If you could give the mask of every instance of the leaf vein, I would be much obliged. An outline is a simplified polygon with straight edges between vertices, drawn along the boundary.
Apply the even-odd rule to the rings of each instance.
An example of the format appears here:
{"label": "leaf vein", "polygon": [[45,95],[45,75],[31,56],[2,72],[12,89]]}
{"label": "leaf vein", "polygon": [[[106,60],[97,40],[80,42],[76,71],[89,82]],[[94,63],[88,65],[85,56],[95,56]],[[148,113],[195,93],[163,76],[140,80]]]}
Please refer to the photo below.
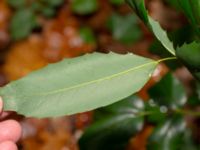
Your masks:
{"label": "leaf vein", "polygon": [[126,74],[133,71],[138,70],[149,65],[153,64],[157,64],[160,62],[156,61],[152,61],[138,66],[136,67],[131,68],[127,70],[121,72],[108,76],[98,79],[87,82],[85,82],[81,84],[76,85],[71,87],[64,88],[57,90],[44,93],[38,93],[34,95],[40,95],[42,96],[54,94],[62,92],[70,91],[71,90],[85,86],[99,82],[101,82],[105,80],[109,80],[116,77]]}

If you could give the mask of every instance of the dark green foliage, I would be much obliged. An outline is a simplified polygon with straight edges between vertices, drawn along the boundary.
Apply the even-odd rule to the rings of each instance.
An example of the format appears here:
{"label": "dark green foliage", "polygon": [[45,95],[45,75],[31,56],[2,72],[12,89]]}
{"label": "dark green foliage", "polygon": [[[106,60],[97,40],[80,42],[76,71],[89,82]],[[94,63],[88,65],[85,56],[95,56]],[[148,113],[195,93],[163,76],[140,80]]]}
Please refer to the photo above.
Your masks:
{"label": "dark green foliage", "polygon": [[73,0],[72,3],[72,11],[80,15],[87,15],[92,13],[96,11],[97,11],[98,7],[98,1],[96,0]]}
{"label": "dark green foliage", "polygon": [[122,43],[127,44],[131,44],[135,42],[136,41],[141,38],[142,34],[142,33],[139,27],[138,26],[138,20],[136,16],[131,14],[125,16],[121,15],[115,13],[115,14],[112,15],[107,22],[107,25],[109,29],[112,33],[113,38],[116,40],[120,41]]}
{"label": "dark green foliage", "polygon": [[166,120],[155,128],[148,141],[147,149],[150,150],[182,150],[181,147],[183,143],[183,134],[185,130],[186,126],[186,124],[183,117],[178,116],[174,116],[169,119]]}
{"label": "dark green foliage", "polygon": [[178,48],[177,49],[176,54],[179,59],[184,63],[182,64],[185,64],[194,76],[200,81],[200,43],[194,42],[190,44],[185,44],[182,46]]}
{"label": "dark green foliage", "polygon": [[14,40],[22,39],[26,37],[31,33],[33,28],[37,27],[38,24],[37,23],[36,16],[35,16],[33,11],[30,9],[20,9],[20,10],[15,13],[15,14],[12,18],[10,28],[11,35]]}
{"label": "dark green foliage", "polygon": [[146,25],[149,25],[149,20],[146,8],[145,9],[145,5],[144,0],[126,0],[126,1],[130,6],[130,7],[134,9],[136,13],[140,18]]}
{"label": "dark green foliage", "polygon": [[180,8],[180,6],[178,0],[164,0],[165,2],[179,10]]}
{"label": "dark green foliage", "polygon": [[183,12],[186,16],[196,31],[199,37],[200,35],[200,27],[199,29],[200,21],[200,0],[175,0],[178,1],[179,4]]}
{"label": "dark green foliage", "polygon": [[173,41],[174,47],[176,48],[181,46],[185,43],[189,43],[193,41],[195,38],[195,32],[192,27],[191,25],[186,25],[182,27],[168,33],[168,35],[171,41]]}
{"label": "dark green foliage", "polygon": [[179,80],[174,77],[173,76],[171,73],[168,73],[154,86],[149,90],[149,93],[152,99],[161,106],[166,106],[171,108],[174,109],[184,105],[186,101],[187,98],[186,95],[183,85],[181,84]]}
{"label": "dark green foliage", "polygon": [[145,111],[146,111],[148,115],[147,114],[146,118],[148,122],[153,124],[157,124],[161,122],[165,121],[168,116],[167,117],[168,107],[164,106],[161,106],[156,103],[155,102],[153,99],[150,99],[149,101],[145,103]]}
{"label": "dark green foliage", "polygon": [[188,98],[188,104],[193,107],[200,105],[200,83],[198,82],[197,81],[194,87],[193,87],[191,96]]}
{"label": "dark green foliage", "polygon": [[143,103],[138,97],[134,96],[130,96],[130,97],[123,100],[107,107],[102,108],[96,111],[95,116],[96,120],[91,126],[87,128],[80,140],[79,142],[81,150],[120,150],[124,149],[128,142],[130,138],[143,128],[143,120],[144,118],[142,114],[140,115],[141,112],[144,111],[144,105]]}
{"label": "dark green foliage", "polygon": [[29,2],[28,4],[27,0],[7,0],[8,4],[13,8],[15,9],[14,15],[12,16],[10,26],[10,30],[11,36],[13,40],[20,40],[25,38],[30,34],[31,34],[33,30],[39,27],[40,27],[38,20],[37,22],[37,17],[41,15],[41,16],[49,18],[50,17],[54,16],[56,13],[56,8],[62,4],[63,2],[63,0],[44,0]]}
{"label": "dark green foliage", "polygon": [[7,3],[12,7],[16,9],[19,8],[19,9],[25,7],[26,5],[26,0],[7,0]]}
{"label": "dark green foliage", "polygon": [[114,5],[118,6],[124,3],[125,0],[110,0],[110,2]]}
{"label": "dark green foliage", "polygon": [[36,8],[35,6],[35,12],[37,12],[46,17],[53,17],[56,13],[57,10],[55,9],[58,7],[65,1],[63,0],[42,0],[38,2],[38,1],[33,2],[32,7],[35,3]]}
{"label": "dark green foliage", "polygon": [[193,137],[191,136],[193,136],[191,130],[190,129],[186,129],[183,134],[181,138],[182,142],[181,143],[180,150],[199,150],[200,147],[198,146],[197,145],[194,141]]}
{"label": "dark green foliage", "polygon": [[82,39],[83,39],[85,43],[94,44],[96,43],[96,41],[93,31],[92,32],[91,28],[87,27],[82,27],[81,29],[80,27],[79,33]]}
{"label": "dark green foliage", "polygon": [[196,150],[196,147],[191,135],[191,133],[187,127],[186,129],[186,125],[185,118],[176,110],[180,110],[184,109],[183,105],[184,107],[186,97],[185,92],[182,85],[181,84],[172,74],[168,73],[165,77],[161,78],[163,79],[150,89],[150,95],[152,99],[155,99],[149,101],[147,107],[146,105],[146,110],[151,113],[147,117],[147,121],[156,125],[156,127],[150,137],[148,142],[147,149],[150,150],[189,150],[190,147],[192,150]]}
{"label": "dark green foliage", "polygon": [[51,6],[52,7],[56,7],[62,4],[63,2],[63,0],[40,0],[41,2],[42,3],[43,3],[49,6],[50,7]]}

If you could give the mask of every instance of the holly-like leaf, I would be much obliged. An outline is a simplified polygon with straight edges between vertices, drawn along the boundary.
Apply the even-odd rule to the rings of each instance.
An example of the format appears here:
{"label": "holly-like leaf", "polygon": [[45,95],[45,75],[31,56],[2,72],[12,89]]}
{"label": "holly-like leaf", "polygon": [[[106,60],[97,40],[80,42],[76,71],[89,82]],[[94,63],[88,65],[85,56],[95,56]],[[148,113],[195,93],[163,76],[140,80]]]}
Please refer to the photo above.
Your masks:
{"label": "holly-like leaf", "polygon": [[114,14],[110,16],[107,23],[108,27],[112,33],[112,35],[114,39],[119,41],[125,44],[131,44],[140,39],[142,34],[142,33],[138,25],[138,20],[136,16],[135,15],[131,15],[129,14],[125,16],[117,14]]}
{"label": "holly-like leaf", "polygon": [[179,46],[183,45],[185,43],[189,43],[193,41],[194,41],[196,34],[193,29],[191,25],[186,25],[184,26],[179,28],[173,31],[169,32],[168,37],[169,35],[170,40],[173,41],[175,48],[177,48]]}
{"label": "holly-like leaf", "polygon": [[[24,38],[28,36],[31,32],[37,25],[36,17],[34,13],[31,9],[21,9],[17,11],[12,17],[10,28],[11,35],[14,40],[19,40]],[[22,26],[23,24],[23,28]]]}
{"label": "holly-like leaf", "polygon": [[106,54],[95,53],[71,59],[66,59],[58,63],[52,64],[38,71],[36,71],[25,77],[17,81],[12,82],[6,86],[0,89],[0,94],[3,98],[4,102],[4,110],[12,110],[17,112],[26,116],[40,117],[49,117],[73,114],[90,110],[111,104],[120,100],[128,96],[142,88],[149,78],[154,70],[158,62],[145,58],[131,54],[121,55],[113,53]]}
{"label": "holly-like leaf", "polygon": [[181,149],[180,149],[183,143],[183,134],[185,130],[186,124],[183,117],[178,116],[174,116],[162,123],[154,129],[154,130],[148,141],[147,149],[150,150],[183,150]]}
{"label": "holly-like leaf", "polygon": [[185,64],[192,74],[200,81],[200,43],[194,42],[189,44],[185,44],[182,46],[177,48],[176,54],[179,59],[184,63],[182,64]]}
{"label": "holly-like leaf", "polygon": [[72,3],[72,11],[76,13],[81,15],[85,15],[90,14],[94,12],[98,9],[98,4],[97,0],[73,0]]}
{"label": "holly-like leaf", "polygon": [[158,104],[161,106],[165,106],[169,107],[173,109],[175,109],[179,107],[184,105],[186,102],[187,98],[186,93],[183,86],[179,80],[174,77],[171,73],[168,73],[155,85],[151,88],[149,90],[150,97]]}
{"label": "holly-like leaf", "polygon": [[158,22],[154,21],[149,15],[148,17],[147,9],[146,11],[144,0],[126,0],[129,5],[135,10],[138,15],[142,20],[149,28],[154,34],[155,36],[169,52],[173,55],[175,55],[175,50],[173,46],[173,44],[169,39],[166,32],[162,29]]}
{"label": "holly-like leaf", "polygon": [[99,119],[95,121],[92,125],[88,127],[81,138],[79,142],[81,150],[120,150],[124,149],[127,145],[129,140],[132,136],[136,134],[142,129],[144,120],[144,117],[139,114],[144,111],[144,104],[142,100],[135,96],[131,96],[119,102],[101,109],[97,110],[96,114],[100,115]]}

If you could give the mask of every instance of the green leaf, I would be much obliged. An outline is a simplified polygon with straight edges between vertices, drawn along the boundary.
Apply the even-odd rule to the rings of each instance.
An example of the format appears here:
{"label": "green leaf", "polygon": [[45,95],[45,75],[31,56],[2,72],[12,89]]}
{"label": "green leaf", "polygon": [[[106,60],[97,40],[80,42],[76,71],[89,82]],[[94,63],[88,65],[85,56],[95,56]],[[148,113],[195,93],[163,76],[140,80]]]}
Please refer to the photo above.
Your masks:
{"label": "green leaf", "polygon": [[149,17],[146,9],[145,6],[144,0],[126,0],[126,1],[130,6],[133,10],[134,9],[137,14],[142,21],[147,25],[149,24],[149,20],[148,16]]}
{"label": "green leaf", "polygon": [[177,48],[176,54],[179,59],[183,62],[183,64],[187,66],[187,67],[194,76],[200,81],[200,43],[194,42],[189,44],[185,44],[182,46]]}
{"label": "green leaf", "polygon": [[193,26],[196,30],[199,35],[200,35],[200,27],[199,29],[200,21],[200,0],[191,1],[189,0],[178,0],[179,4],[187,18],[188,18]]}
{"label": "green leaf", "polygon": [[156,37],[162,44],[171,54],[175,55],[175,50],[173,46],[173,44],[169,39],[166,33],[161,27],[158,22],[154,21],[150,16],[149,18],[149,22],[151,26],[151,28],[153,32]]}
{"label": "green leaf", "polygon": [[150,97],[157,103],[161,106],[165,106],[169,107],[173,109],[175,109],[179,107],[184,105],[186,102],[187,98],[186,93],[183,86],[179,80],[174,77],[171,73],[168,73],[155,85],[151,88],[149,90]]}
{"label": "green leaf", "polygon": [[53,8],[49,7],[45,7],[42,9],[41,10],[42,15],[43,15],[48,18],[52,17],[56,14],[56,10]]}
{"label": "green leaf", "polygon": [[197,83],[196,86],[196,91],[200,102],[200,83]]}
{"label": "green leaf", "polygon": [[183,118],[178,116],[174,116],[176,117],[171,117],[171,118],[167,120],[163,123],[156,127],[153,132],[148,141],[147,150],[183,150],[181,149],[180,149],[183,143],[182,144],[183,138],[183,134],[185,130],[186,124]]}
{"label": "green leaf", "polygon": [[120,6],[121,5],[124,3],[124,0],[110,0],[110,2],[114,5]]}
{"label": "green leaf", "polygon": [[167,116],[168,108],[164,106],[160,106],[151,99],[146,103],[145,104],[145,112],[150,114],[146,116],[148,122],[150,123],[157,124],[162,122],[166,120]]}
{"label": "green leaf", "polygon": [[98,109],[98,116],[100,112],[101,113],[101,117],[97,120],[90,126],[88,127],[81,138],[79,142],[81,150],[120,150],[124,149],[127,145],[130,138],[141,130],[143,126],[144,118],[143,116],[139,115],[143,110],[144,112],[144,105],[142,100],[135,96],[131,96],[119,102],[104,108]]}
{"label": "green leaf", "polygon": [[41,2],[46,4],[47,5],[51,7],[56,7],[60,5],[65,1],[63,0],[40,0]]}
{"label": "green leaf", "polygon": [[188,99],[188,104],[191,106],[195,107],[200,105],[200,83],[198,82],[196,82],[194,88],[193,90],[192,88],[192,94]]}
{"label": "green leaf", "polygon": [[186,129],[182,137],[183,142],[182,140],[180,150],[199,150],[199,147],[198,149],[196,143],[194,143],[194,138],[193,140],[192,132],[188,129]]}
{"label": "green leaf", "polygon": [[112,115],[118,115],[126,113],[133,113],[139,117],[140,113],[143,113],[144,109],[144,105],[142,100],[137,96],[136,95],[132,95],[119,102],[113,104],[106,107],[98,108],[100,109],[95,110],[94,119],[97,120],[103,119],[105,116]]}
{"label": "green leaf", "polygon": [[182,45],[186,42],[187,43],[194,41],[195,37],[195,33],[196,34],[193,29],[191,25],[186,25],[184,26],[179,28],[171,32],[170,31],[168,35],[171,41],[173,41],[175,48],[177,48],[177,47]]}
{"label": "green leaf", "polygon": [[98,9],[98,4],[97,0],[73,0],[72,3],[72,11],[76,13],[81,15],[85,15],[90,14],[94,12]]}
{"label": "green leaf", "polygon": [[16,9],[17,8],[22,8],[26,6],[26,0],[6,0],[7,3],[12,7]]}
{"label": "green leaf", "polygon": [[200,100],[197,95],[193,95],[188,98],[188,104],[191,106],[195,106],[193,107],[198,106],[200,105]]}
{"label": "green leaf", "polygon": [[[149,52],[152,52],[150,53],[155,54],[161,57],[161,58],[165,58],[170,56],[171,54],[167,51],[166,50],[160,42],[156,39],[152,42],[152,43],[150,47],[149,48]],[[175,70],[181,66],[183,65],[176,60],[170,60],[172,61],[168,61],[164,63],[172,70]]]}
{"label": "green leaf", "polygon": [[96,42],[96,41],[93,31],[88,27],[81,27],[79,31],[79,33],[81,37],[84,41],[86,43],[91,44],[95,44]]}
{"label": "green leaf", "polygon": [[150,16],[149,17],[147,11],[145,7],[144,0],[126,0],[129,5],[135,10],[138,15],[142,20],[149,28],[154,34],[155,36],[169,52],[173,55],[175,55],[175,50],[173,46],[173,44],[169,39],[166,33],[161,27],[158,22],[154,21]]}
{"label": "green leaf", "polygon": [[37,12],[37,14],[42,15],[45,17],[49,18],[55,16],[56,12],[57,14],[57,10],[58,6],[61,6],[62,5],[64,1],[62,0],[42,0],[38,1],[33,1],[30,6],[30,9],[32,9],[36,15]]}
{"label": "green leaf", "polygon": [[197,24],[196,25],[199,30],[200,28],[199,29],[200,21],[200,0],[194,0],[196,1],[192,0],[194,1],[189,1],[192,9],[193,15],[195,19]]}
{"label": "green leaf", "polygon": [[177,9],[180,10],[180,6],[178,0],[163,0],[172,6],[176,8],[177,11]]}
{"label": "green leaf", "polygon": [[125,44],[131,44],[136,41],[140,38],[141,38],[142,33],[138,25],[138,20],[135,15],[131,15],[129,14],[125,16],[120,15],[115,13],[109,19],[107,23],[109,29],[111,30],[113,38]]}
{"label": "green leaf", "polygon": [[193,42],[189,44],[185,44],[182,46],[177,48],[177,52],[176,53],[178,58],[180,58],[185,64],[187,66],[192,69],[198,69],[200,66],[200,43],[194,42]]}
{"label": "green leaf", "polygon": [[128,96],[142,88],[149,78],[154,70],[158,62],[145,58],[131,54],[121,55],[113,53],[106,54],[95,53],[72,59],[66,59],[61,62],[50,65],[41,70],[36,71],[25,77],[17,81],[12,82],[6,86],[0,89],[0,94],[4,100],[4,110],[12,110],[17,112],[26,116],[40,117],[49,117],[73,114],[90,110],[111,104],[120,100]]}
{"label": "green leaf", "polygon": [[[31,9],[21,9],[17,11],[13,16],[11,20],[10,30],[12,38],[15,40],[19,40],[24,38],[28,36],[37,25],[36,17]],[[23,28],[22,26],[23,24]]]}

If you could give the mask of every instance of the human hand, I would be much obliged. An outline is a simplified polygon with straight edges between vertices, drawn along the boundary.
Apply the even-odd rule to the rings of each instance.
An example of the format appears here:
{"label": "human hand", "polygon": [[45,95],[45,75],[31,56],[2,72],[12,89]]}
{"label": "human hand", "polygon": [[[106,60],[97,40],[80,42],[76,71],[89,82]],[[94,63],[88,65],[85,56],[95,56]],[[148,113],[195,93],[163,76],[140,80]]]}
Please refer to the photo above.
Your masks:
{"label": "human hand", "polygon": [[[20,125],[17,121],[13,120],[8,120],[0,122],[0,150],[17,150],[17,147],[15,143],[18,141],[21,135],[22,130]],[[4,112],[2,112],[3,108],[3,102],[1,96],[0,99],[0,120],[2,115],[3,117]]]}

